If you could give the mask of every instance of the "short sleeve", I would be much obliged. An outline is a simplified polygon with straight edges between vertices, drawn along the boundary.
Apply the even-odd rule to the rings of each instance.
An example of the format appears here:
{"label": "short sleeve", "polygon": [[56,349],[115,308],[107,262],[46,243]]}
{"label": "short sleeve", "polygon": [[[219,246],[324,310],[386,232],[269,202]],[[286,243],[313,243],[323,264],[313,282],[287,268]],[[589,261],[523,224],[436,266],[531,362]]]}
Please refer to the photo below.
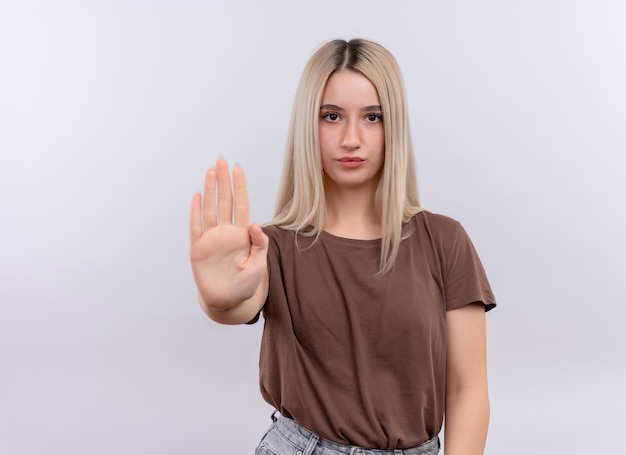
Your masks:
{"label": "short sleeve", "polygon": [[468,235],[460,223],[456,222],[453,230],[449,231],[450,236],[445,242],[443,247],[444,253],[443,261],[444,271],[444,286],[446,311],[457,309],[471,303],[479,302],[485,304],[485,312],[493,309],[496,305],[495,299],[482,264],[476,251]]}

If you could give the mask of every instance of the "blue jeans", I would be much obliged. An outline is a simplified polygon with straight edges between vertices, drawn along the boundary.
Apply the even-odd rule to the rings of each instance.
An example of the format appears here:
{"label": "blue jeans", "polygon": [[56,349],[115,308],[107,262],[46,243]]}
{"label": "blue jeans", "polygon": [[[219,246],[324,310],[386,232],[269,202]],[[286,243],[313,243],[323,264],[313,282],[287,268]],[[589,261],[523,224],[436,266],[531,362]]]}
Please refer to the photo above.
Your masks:
{"label": "blue jeans", "polygon": [[387,450],[375,450],[338,444],[321,438],[315,434],[299,425],[294,421],[285,417],[273,414],[272,416],[273,422],[262,439],[254,455],[437,455],[439,451],[439,439],[436,437],[416,447],[407,449]]}

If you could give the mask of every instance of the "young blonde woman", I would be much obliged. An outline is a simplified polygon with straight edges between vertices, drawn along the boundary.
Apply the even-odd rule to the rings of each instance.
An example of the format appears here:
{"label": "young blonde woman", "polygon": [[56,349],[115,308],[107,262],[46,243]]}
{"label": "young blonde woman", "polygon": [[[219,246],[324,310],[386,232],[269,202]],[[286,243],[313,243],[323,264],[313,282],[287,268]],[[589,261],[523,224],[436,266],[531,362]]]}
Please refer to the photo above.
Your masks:
{"label": "young blonde woman", "polygon": [[445,455],[478,455],[484,452],[489,416],[486,367],[485,312],[496,304],[478,256],[459,222],[423,210],[419,203],[403,81],[396,61],[386,49],[370,41],[354,39],[348,42],[335,39],[318,49],[305,67],[296,95],[289,132],[282,181],[274,220],[263,228],[250,223],[247,188],[243,170],[236,165],[231,173],[223,158],[205,175],[204,196],[194,195],[191,212],[191,262],[202,308],[213,321],[225,324],[253,323],[262,313],[265,322],[260,355],[260,387],[263,398],[278,411],[256,450],[256,454],[284,455],[395,454],[436,454],[439,450],[439,433],[445,418]]}

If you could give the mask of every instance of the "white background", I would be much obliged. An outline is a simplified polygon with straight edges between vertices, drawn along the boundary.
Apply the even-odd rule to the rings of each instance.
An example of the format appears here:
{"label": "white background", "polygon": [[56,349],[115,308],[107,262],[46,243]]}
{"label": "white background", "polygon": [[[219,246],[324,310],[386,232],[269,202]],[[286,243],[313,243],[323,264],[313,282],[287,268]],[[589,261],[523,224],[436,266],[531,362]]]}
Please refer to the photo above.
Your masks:
{"label": "white background", "polygon": [[398,58],[406,80],[423,206],[461,220],[479,250],[500,306],[488,316],[492,421],[486,454],[624,454],[626,368],[624,362],[626,187],[626,4],[620,0],[328,1],[15,1],[0,1],[0,454],[250,454],[269,422],[270,409],[260,398],[256,376],[261,327],[223,327],[210,322],[198,308],[188,263],[188,209],[191,195],[201,187],[204,171],[222,154],[248,171],[253,220],[264,222],[272,216],[292,100],[303,65],[316,47],[330,38],[366,37],[382,43]]}

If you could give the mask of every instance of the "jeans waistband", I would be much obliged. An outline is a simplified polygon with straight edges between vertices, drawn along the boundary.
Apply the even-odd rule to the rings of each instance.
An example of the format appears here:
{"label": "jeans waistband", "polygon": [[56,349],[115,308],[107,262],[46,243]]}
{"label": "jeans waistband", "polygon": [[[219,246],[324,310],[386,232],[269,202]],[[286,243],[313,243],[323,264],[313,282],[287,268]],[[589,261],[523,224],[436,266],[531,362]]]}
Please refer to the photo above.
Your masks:
{"label": "jeans waistband", "polygon": [[293,420],[275,413],[272,417],[278,430],[295,445],[308,448],[300,455],[320,454],[321,455],[333,455],[337,454],[348,455],[436,455],[439,451],[439,440],[438,436],[415,447],[404,449],[388,450],[366,449],[361,447],[341,445],[321,438],[314,433],[298,424]]}

